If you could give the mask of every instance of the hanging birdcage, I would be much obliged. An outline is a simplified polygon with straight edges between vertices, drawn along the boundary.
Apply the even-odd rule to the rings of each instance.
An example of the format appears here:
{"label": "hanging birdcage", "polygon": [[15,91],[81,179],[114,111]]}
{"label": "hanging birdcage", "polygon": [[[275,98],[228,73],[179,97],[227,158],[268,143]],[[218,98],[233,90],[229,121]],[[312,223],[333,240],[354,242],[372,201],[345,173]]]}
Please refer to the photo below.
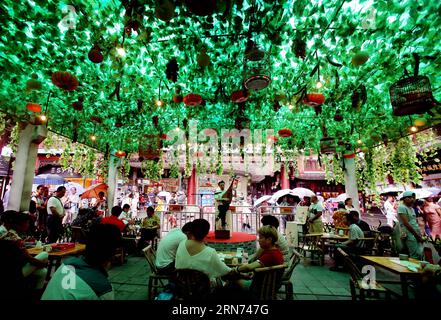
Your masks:
{"label": "hanging birdcage", "polygon": [[416,114],[421,114],[428,111],[436,105],[432,92],[429,78],[425,76],[419,76],[415,77],[408,77],[400,80],[390,87],[390,97],[393,108],[393,114],[396,116],[402,116]]}
{"label": "hanging birdcage", "polygon": [[320,152],[323,154],[332,154],[336,152],[336,150],[335,139],[331,137],[323,137],[320,141]]}
{"label": "hanging birdcage", "polygon": [[269,53],[259,48],[253,41],[249,40],[245,51],[244,58],[244,69],[243,73],[244,77],[244,86],[249,90],[260,90],[265,88],[269,85],[271,81],[270,64]]}

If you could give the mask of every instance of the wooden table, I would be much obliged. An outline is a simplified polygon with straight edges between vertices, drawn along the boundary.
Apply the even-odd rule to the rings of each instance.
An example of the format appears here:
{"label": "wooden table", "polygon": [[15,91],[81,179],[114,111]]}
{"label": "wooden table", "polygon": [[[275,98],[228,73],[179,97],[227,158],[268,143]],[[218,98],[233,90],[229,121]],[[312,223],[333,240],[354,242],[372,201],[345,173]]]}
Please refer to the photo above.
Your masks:
{"label": "wooden table", "polygon": [[[414,280],[418,281],[421,279],[422,271],[420,268],[416,272],[408,269],[408,268],[398,263],[400,261],[398,257],[369,256],[362,256],[360,257],[369,262],[379,266],[393,273],[400,275],[400,279],[403,298],[408,300],[408,279],[411,278]],[[415,263],[419,265],[419,261],[410,257],[409,262]]]}
{"label": "wooden table", "polygon": [[[53,267],[55,272],[61,264],[62,258],[68,256],[73,255],[77,255],[85,251],[86,245],[82,244],[76,243],[74,248],[66,250],[60,251],[51,251],[47,252],[49,257],[48,258],[48,270],[46,280],[49,280],[53,269]],[[36,255],[44,251],[43,248],[30,248],[26,251],[31,255]]]}

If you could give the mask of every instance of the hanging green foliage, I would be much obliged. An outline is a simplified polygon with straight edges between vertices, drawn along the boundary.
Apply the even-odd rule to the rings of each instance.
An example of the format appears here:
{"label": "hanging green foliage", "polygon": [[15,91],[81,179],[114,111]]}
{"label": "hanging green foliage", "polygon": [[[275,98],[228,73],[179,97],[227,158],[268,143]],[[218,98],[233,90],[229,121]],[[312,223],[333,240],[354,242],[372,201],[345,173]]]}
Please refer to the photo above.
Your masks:
{"label": "hanging green foliage", "polygon": [[179,178],[179,167],[177,163],[173,162],[170,167],[169,172],[169,177],[172,178]]}
{"label": "hanging green foliage", "polygon": [[158,163],[152,160],[146,160],[142,162],[141,169],[145,178],[146,178],[153,181],[158,181],[162,178],[159,172],[159,168]]}

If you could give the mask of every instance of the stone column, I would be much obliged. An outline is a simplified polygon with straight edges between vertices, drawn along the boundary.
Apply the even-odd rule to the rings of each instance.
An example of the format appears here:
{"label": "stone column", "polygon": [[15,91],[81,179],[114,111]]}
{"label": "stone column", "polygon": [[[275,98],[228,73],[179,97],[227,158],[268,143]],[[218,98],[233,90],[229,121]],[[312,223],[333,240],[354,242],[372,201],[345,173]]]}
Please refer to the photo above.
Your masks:
{"label": "stone column", "polygon": [[38,150],[38,145],[47,137],[47,127],[42,125],[20,124],[20,131],[15,163],[11,187],[7,210],[28,211],[31,197],[33,180],[35,173],[35,168]]}
{"label": "stone column", "polygon": [[191,175],[188,180],[187,197],[187,205],[193,205],[197,204],[196,199],[196,169],[194,164],[193,166]]}
{"label": "stone column", "polygon": [[344,154],[345,174],[345,191],[348,197],[352,198],[354,207],[359,211],[360,210],[358,194],[357,180],[356,177],[355,154]]}
{"label": "stone column", "polygon": [[110,155],[109,164],[108,178],[107,203],[110,212],[111,208],[115,205],[115,193],[117,182],[117,168],[120,162],[120,158],[113,156],[115,155]]}

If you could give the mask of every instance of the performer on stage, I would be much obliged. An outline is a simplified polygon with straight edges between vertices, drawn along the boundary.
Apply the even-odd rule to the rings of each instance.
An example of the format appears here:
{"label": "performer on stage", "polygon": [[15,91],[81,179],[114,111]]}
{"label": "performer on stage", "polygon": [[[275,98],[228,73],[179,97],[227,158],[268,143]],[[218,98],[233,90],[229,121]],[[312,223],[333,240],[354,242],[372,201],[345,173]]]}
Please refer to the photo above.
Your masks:
{"label": "performer on stage", "polygon": [[218,182],[219,189],[215,193],[216,206],[218,211],[218,214],[217,219],[221,219],[221,225],[222,229],[226,229],[226,215],[232,200],[232,188],[236,179],[234,176],[230,186],[226,191],[225,188],[225,182],[221,180],[221,181]]}

